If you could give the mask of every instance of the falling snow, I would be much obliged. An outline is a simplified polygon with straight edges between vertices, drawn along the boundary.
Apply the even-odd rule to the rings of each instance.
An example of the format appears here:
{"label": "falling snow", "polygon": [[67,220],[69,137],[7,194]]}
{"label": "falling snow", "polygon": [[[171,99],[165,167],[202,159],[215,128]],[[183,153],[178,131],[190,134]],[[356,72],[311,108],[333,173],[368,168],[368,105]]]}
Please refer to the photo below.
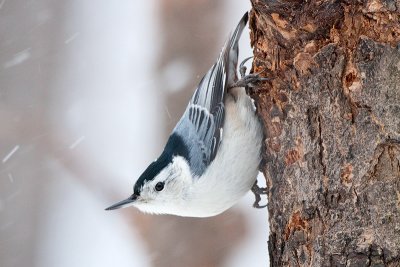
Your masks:
{"label": "falling snow", "polygon": [[15,54],[14,53],[14,57],[10,60],[4,63],[3,66],[4,68],[8,68],[13,67],[22,63],[28,59],[29,59],[31,55],[31,51],[30,53],[31,48],[28,48],[26,49]]}
{"label": "falling snow", "polygon": [[3,164],[7,162],[19,148],[21,146],[17,145],[3,158],[2,162]]}
{"label": "falling snow", "polygon": [[80,33],[78,32],[77,32],[73,34],[64,41],[65,44],[69,44],[70,43],[78,37]]}
{"label": "falling snow", "polygon": [[71,150],[78,146],[85,138],[85,136],[82,136],[75,141],[69,146],[69,150],[70,148]]}
{"label": "falling snow", "polygon": [[170,119],[171,121],[172,117],[169,111],[167,106],[165,105],[164,104],[164,108],[169,119]]}

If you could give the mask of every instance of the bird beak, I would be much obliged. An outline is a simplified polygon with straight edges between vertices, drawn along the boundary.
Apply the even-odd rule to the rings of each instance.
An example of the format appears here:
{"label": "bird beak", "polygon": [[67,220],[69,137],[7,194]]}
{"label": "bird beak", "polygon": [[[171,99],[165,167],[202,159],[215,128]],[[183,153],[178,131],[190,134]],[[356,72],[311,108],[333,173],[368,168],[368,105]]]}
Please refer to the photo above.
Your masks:
{"label": "bird beak", "polygon": [[106,210],[113,210],[126,207],[130,205],[129,204],[133,203],[137,198],[137,195],[134,194],[128,198],[117,203],[105,209]]}

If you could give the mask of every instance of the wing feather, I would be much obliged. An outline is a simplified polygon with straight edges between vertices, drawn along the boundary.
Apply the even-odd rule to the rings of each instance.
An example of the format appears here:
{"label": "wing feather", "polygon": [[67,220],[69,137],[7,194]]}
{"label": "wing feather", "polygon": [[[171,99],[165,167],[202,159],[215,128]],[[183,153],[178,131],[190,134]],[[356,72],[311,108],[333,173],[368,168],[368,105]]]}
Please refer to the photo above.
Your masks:
{"label": "wing feather", "polygon": [[189,158],[187,159],[194,174],[200,176],[215,157],[222,141],[223,127],[225,114],[224,99],[227,89],[229,83],[236,79],[236,72],[238,52],[238,41],[243,30],[247,22],[247,12],[231,36],[225,44],[216,62],[203,77],[190,101],[184,114],[174,131],[182,137],[189,150]]}

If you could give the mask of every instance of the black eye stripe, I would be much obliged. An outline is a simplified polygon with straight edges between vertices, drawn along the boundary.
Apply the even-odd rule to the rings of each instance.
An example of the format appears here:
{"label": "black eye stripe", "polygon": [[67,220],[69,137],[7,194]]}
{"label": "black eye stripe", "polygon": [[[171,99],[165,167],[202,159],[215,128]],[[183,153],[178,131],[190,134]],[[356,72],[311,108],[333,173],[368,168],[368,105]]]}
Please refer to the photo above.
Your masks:
{"label": "black eye stripe", "polygon": [[162,191],[164,188],[164,182],[158,182],[155,186],[155,190],[158,191]]}

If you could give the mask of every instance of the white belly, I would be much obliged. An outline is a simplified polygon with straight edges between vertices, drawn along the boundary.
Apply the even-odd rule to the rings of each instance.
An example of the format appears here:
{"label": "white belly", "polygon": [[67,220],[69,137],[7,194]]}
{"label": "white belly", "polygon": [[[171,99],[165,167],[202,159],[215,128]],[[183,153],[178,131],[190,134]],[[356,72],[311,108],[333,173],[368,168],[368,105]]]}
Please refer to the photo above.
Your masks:
{"label": "white belly", "polygon": [[222,142],[215,158],[202,177],[194,182],[187,205],[187,209],[181,209],[182,213],[176,215],[199,217],[204,217],[216,215],[224,211],[232,206],[250,190],[257,177],[259,164],[261,160],[261,146],[263,138],[262,127],[254,111],[250,97],[247,96],[243,88],[234,88],[232,92],[235,95],[236,103],[231,94],[227,96],[225,103],[225,118]]}

